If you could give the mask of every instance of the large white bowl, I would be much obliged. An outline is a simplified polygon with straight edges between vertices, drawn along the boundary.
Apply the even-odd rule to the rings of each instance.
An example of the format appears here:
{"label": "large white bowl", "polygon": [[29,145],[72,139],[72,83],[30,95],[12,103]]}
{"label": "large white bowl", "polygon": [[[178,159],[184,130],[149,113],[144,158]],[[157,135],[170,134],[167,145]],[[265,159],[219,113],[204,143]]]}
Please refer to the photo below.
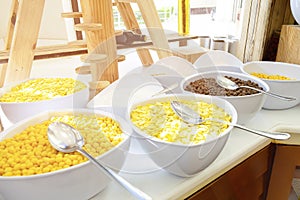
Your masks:
{"label": "large white bowl", "polygon": [[285,109],[293,107],[300,103],[300,90],[299,92],[300,84],[300,65],[277,62],[257,61],[255,62],[251,62],[245,63],[241,70],[246,74],[250,74],[253,72],[263,73],[273,75],[277,74],[278,75],[286,76],[295,79],[293,80],[277,80],[261,79],[268,84],[270,88],[270,92],[286,96],[292,96],[298,99],[294,101],[286,101],[278,99],[273,97],[267,96],[266,100],[262,108],[271,109]]}
{"label": "large white bowl", "polygon": [[[24,199],[39,200],[68,199],[77,200],[88,199],[103,190],[107,185],[112,180],[90,162],[85,162],[74,166],[53,172],[36,175],[24,176],[16,176],[8,177],[0,176],[0,199]],[[75,110],[48,111],[34,116],[19,122],[2,133],[0,140],[11,137],[20,132],[30,125],[36,124],[48,119],[52,116],[58,116],[75,113],[86,114],[95,114],[98,116],[107,116],[119,122],[121,129],[126,136],[124,140],[115,147],[98,157],[96,158],[103,164],[117,171],[120,170],[125,160],[130,144],[130,137],[132,130],[125,120],[117,116],[101,111],[93,111],[85,109],[78,109]]]}
{"label": "large white bowl", "polygon": [[[0,105],[4,113],[7,118],[11,123],[15,123],[26,118],[45,111],[52,109],[85,108],[89,100],[89,91],[88,86],[86,88],[75,93],[66,96],[58,97],[49,100],[45,100],[33,102],[0,102]],[[0,92],[0,96],[8,92],[11,88],[27,80],[19,82],[1,88]]]}
{"label": "large white bowl", "polygon": [[149,135],[138,128],[130,121],[130,113],[136,106],[161,101],[168,101],[182,99],[180,100],[202,101],[215,104],[223,109],[232,116],[232,122],[236,124],[237,118],[237,114],[235,108],[228,102],[220,98],[201,95],[178,94],[176,95],[167,95],[146,100],[131,105],[128,109],[127,116],[135,132],[135,138],[141,145],[144,150],[149,156],[160,168],[178,176],[185,177],[189,177],[194,175],[209,166],[217,157],[222,150],[227,140],[232,129],[231,125],[222,133],[218,136],[213,137],[203,143],[191,145],[186,145],[182,144],[165,142]]}
{"label": "large white bowl", "polygon": [[[240,124],[244,124],[250,120],[255,116],[258,111],[260,111],[265,101],[266,97],[265,95],[261,93],[256,93],[258,94],[254,94],[245,96],[218,96],[230,102],[236,108],[238,116],[238,123]],[[264,89],[264,91],[269,91],[269,86],[263,81],[255,77],[241,73],[232,72],[226,71],[208,71],[210,72],[206,72],[200,73],[187,77],[182,81],[180,86],[182,91],[186,93],[191,93],[193,92],[186,91],[184,88],[192,82],[199,79],[204,78],[215,78],[219,75],[235,77],[244,80],[250,80],[256,83]]]}

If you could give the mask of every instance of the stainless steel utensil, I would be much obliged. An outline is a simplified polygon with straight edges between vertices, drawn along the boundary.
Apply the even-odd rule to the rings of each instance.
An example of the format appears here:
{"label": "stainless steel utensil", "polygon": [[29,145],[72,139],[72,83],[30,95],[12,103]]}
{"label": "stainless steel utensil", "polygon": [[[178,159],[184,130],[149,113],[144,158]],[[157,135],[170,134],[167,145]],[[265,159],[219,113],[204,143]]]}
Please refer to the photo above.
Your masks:
{"label": "stainless steel utensil", "polygon": [[50,124],[48,128],[48,137],[49,141],[54,148],[59,151],[66,153],[68,153],[76,151],[80,153],[87,158],[101,170],[107,175],[117,182],[131,193],[131,194],[139,199],[148,200],[152,199],[151,197],[132,185],[112,170],[104,166],[88,153],[81,148],[84,144],[84,140],[80,132],[71,126],[65,123],[61,122],[55,122]]}
{"label": "stainless steel utensil", "polygon": [[286,133],[276,132],[260,131],[251,129],[241,125],[228,122],[219,119],[211,118],[203,120],[199,114],[188,106],[178,101],[171,101],[171,106],[174,112],[184,121],[191,124],[200,124],[204,122],[205,121],[215,121],[221,123],[225,123],[229,125],[255,134],[273,139],[280,140],[285,140],[290,138],[290,134]]}
{"label": "stainless steel utensil", "polygon": [[217,75],[216,82],[222,87],[231,90],[235,90],[239,88],[246,88],[250,89],[255,90],[262,93],[273,97],[276,98],[287,101],[293,101],[297,99],[295,97],[291,97],[279,95],[274,93],[268,92],[265,91],[260,89],[248,86],[240,86],[236,84],[236,83],[225,77],[221,75],[219,75],[218,77]]}

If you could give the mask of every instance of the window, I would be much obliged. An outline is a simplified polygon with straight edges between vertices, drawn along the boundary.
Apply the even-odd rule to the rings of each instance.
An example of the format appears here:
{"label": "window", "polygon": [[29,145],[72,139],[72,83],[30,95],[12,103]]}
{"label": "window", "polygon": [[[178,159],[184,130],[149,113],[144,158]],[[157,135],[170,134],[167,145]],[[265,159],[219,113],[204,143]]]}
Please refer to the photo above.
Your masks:
{"label": "window", "polygon": [[[241,11],[243,0],[190,0],[190,32],[192,35],[207,36],[226,36],[230,35],[235,37],[239,37],[239,33],[241,17]],[[178,11],[177,4],[178,0],[154,0],[159,15],[163,24],[164,29],[177,32],[177,15]],[[116,8],[115,7],[114,12],[115,25],[116,29],[125,29],[124,24]],[[145,28],[144,22],[138,9],[139,8],[132,3],[132,7],[135,13],[141,28]]]}

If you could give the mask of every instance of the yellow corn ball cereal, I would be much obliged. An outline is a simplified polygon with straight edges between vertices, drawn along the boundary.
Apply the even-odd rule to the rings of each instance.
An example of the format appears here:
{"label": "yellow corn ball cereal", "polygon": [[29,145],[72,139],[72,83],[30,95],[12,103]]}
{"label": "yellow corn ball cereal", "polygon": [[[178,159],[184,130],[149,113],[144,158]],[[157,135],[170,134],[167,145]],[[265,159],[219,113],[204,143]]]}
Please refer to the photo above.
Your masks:
{"label": "yellow corn ball cereal", "polygon": [[32,79],[19,84],[11,88],[9,92],[6,93],[0,97],[0,102],[34,102],[44,100],[48,100],[57,97],[66,96],[87,88],[85,84],[77,80],[70,78],[38,78],[36,79]]}
{"label": "yellow corn ball cereal", "polygon": [[[49,124],[55,121],[62,121],[78,129],[84,137],[85,142],[84,149],[95,157],[104,153],[112,148],[124,139],[124,135],[121,130],[117,122],[107,117],[99,117],[91,115],[81,115],[66,115],[52,118],[41,123],[30,126],[21,132],[10,138],[0,141],[0,176],[21,176],[32,175],[50,172],[69,167],[83,162],[87,160],[86,158],[77,152],[69,153],[63,153],[56,150],[52,147],[48,140],[47,131]],[[101,126],[105,123],[105,130],[103,130]]]}
{"label": "yellow corn ball cereal", "polygon": [[[155,102],[157,103],[136,106],[136,108],[132,110],[130,116],[133,123],[136,126],[146,133],[152,136],[167,142],[186,144],[197,144],[205,141],[208,135],[217,135],[221,133],[228,128],[228,125],[223,123],[218,123],[210,121],[207,121],[201,124],[197,125],[188,124],[182,121],[173,111],[171,107],[170,102]],[[231,121],[231,116],[226,113],[223,109],[216,106],[216,105],[204,102],[200,102],[182,101],[187,105],[200,114],[203,119],[210,118],[215,118],[229,122]]]}
{"label": "yellow corn ball cereal", "polygon": [[292,78],[280,75],[273,75],[262,73],[258,73],[254,72],[250,74],[259,78],[265,79],[276,80],[292,80]]}

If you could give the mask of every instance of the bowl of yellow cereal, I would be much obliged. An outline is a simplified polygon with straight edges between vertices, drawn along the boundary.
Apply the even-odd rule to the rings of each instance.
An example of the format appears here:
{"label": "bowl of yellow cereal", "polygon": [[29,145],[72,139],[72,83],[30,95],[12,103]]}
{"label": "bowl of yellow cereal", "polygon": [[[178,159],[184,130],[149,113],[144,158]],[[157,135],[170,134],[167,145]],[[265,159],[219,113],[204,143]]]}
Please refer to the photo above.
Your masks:
{"label": "bowl of yellow cereal", "polygon": [[269,109],[287,109],[295,106],[300,103],[300,93],[298,89],[300,86],[300,65],[286,63],[280,62],[258,61],[249,62],[244,64],[241,69],[243,73],[254,76],[259,78],[268,84],[270,88],[270,92],[286,96],[296,97],[296,100],[290,101],[286,101],[278,99],[273,97],[267,96],[266,100],[262,108]]}
{"label": "bowl of yellow cereal", "polygon": [[122,167],[129,149],[132,129],[128,123],[123,119],[117,116],[100,110],[94,111],[86,109],[68,109],[66,110],[60,110],[46,111],[21,121],[1,133],[0,138],[0,196],[5,199],[44,199],[48,200],[59,199],[68,199],[77,200],[88,199],[100,192],[107,186],[111,179],[84,157],[77,152],[69,153],[65,153],[59,152],[52,147],[48,140],[47,133],[48,125],[53,122],[60,121],[67,123],[79,130],[83,136],[85,141],[84,149],[92,155],[104,165],[118,172]]}
{"label": "bowl of yellow cereal", "polygon": [[14,123],[38,113],[51,109],[83,108],[85,108],[88,102],[89,98],[89,90],[86,84],[78,80],[72,78],[64,77],[50,77],[48,78],[40,78],[30,79],[8,85],[1,88],[0,93],[0,105],[5,115],[10,122]]}
{"label": "bowl of yellow cereal", "polygon": [[173,111],[169,102],[176,100],[185,104],[200,114],[203,119],[215,118],[230,122],[236,123],[237,119],[237,114],[235,108],[226,100],[216,97],[201,95],[195,95],[183,94],[171,95],[166,95],[149,99],[132,104],[129,108],[127,116],[134,131],[133,137],[140,143],[143,149],[160,169],[164,170],[172,174],[182,177],[191,177],[207,167],[214,161],[222,150],[233,127],[223,123],[214,122],[209,120],[201,124],[197,125],[189,124],[181,120]]}

